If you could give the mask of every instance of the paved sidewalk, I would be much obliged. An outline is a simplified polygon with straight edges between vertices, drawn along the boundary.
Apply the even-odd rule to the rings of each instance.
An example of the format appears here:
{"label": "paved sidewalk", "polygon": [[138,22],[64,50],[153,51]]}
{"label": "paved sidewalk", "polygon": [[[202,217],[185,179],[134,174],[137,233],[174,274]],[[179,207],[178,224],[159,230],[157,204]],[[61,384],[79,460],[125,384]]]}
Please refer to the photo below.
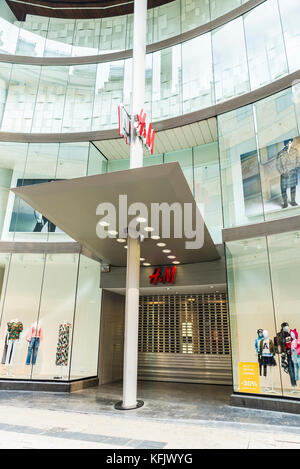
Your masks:
{"label": "paved sidewalk", "polygon": [[180,421],[170,421],[132,417],[128,414],[103,415],[28,408],[14,407],[0,404],[0,448],[22,449],[27,448],[38,449],[42,448],[93,449],[138,449],[181,449],[198,448],[219,449],[224,448],[247,449],[265,448],[274,449],[300,449],[300,428],[294,427],[290,429],[269,425],[246,424],[225,422],[203,421],[189,421],[184,423]]}

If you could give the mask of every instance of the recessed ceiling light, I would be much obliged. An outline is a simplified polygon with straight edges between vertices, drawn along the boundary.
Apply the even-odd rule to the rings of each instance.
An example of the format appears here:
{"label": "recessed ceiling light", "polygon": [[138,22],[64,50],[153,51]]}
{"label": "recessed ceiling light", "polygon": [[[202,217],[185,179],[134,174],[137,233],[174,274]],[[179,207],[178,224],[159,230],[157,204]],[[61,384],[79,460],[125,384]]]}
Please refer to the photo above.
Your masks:
{"label": "recessed ceiling light", "polygon": [[164,253],[168,254],[171,253],[171,250],[167,249],[164,249],[163,252]]}
{"label": "recessed ceiling light", "polygon": [[142,264],[145,266],[150,266],[152,264],[145,262]]}
{"label": "recessed ceiling light", "polygon": [[172,255],[168,256],[169,259],[176,259],[176,256]]}
{"label": "recessed ceiling light", "polygon": [[149,226],[147,227],[146,227],[143,229],[147,232],[153,232],[154,230],[154,228]]}
{"label": "recessed ceiling light", "polygon": [[141,257],[140,260],[141,261],[145,261],[146,259]]}
{"label": "recessed ceiling light", "polygon": [[125,249],[129,249],[128,248],[127,244],[126,246],[124,246]]}
{"label": "recessed ceiling light", "polygon": [[151,239],[155,240],[159,240],[160,238],[160,236],[156,235],[151,235]]}
{"label": "recessed ceiling light", "polygon": [[99,224],[104,227],[108,227],[109,225],[109,223],[105,221],[100,221]]}
{"label": "recessed ceiling light", "polygon": [[180,262],[178,261],[174,261],[171,263],[176,264],[180,264]]}
{"label": "recessed ceiling light", "polygon": [[119,243],[125,243],[126,241],[126,239],[120,238],[118,238],[117,241]]}
{"label": "recessed ceiling light", "polygon": [[160,243],[162,242],[156,244],[158,245],[156,246],[160,247],[164,247],[167,245],[164,243]]}
{"label": "recessed ceiling light", "polygon": [[147,221],[148,220],[142,217],[137,217],[136,220],[138,223],[143,223]]}
{"label": "recessed ceiling light", "polygon": [[114,236],[118,234],[118,232],[114,230],[109,230],[108,232],[109,234]]}

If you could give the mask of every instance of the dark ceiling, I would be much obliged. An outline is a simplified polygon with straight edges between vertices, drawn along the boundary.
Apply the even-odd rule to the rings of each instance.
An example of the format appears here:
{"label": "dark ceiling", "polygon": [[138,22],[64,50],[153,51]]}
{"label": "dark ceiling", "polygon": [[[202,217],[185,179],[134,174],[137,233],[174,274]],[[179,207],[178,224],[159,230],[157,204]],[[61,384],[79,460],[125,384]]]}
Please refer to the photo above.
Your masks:
{"label": "dark ceiling", "polygon": [[[117,16],[132,13],[133,11],[133,0],[62,0],[58,1],[50,0],[20,0],[16,1],[10,0],[5,0],[19,21],[24,21],[27,14],[61,18],[72,18],[81,19]],[[148,0],[148,8],[159,6],[170,2],[174,0]],[[105,7],[105,9],[98,8],[100,7]]]}

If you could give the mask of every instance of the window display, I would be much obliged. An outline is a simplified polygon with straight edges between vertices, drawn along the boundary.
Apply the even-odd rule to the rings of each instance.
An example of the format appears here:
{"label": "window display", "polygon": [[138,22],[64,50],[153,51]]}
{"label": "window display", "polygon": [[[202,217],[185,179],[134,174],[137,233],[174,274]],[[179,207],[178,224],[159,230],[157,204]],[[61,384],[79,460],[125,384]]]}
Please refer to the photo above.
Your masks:
{"label": "window display", "polygon": [[59,329],[58,340],[56,356],[56,366],[68,366],[69,353],[70,339],[71,324],[66,322],[62,324],[60,324]]}
{"label": "window display", "polygon": [[41,325],[36,322],[34,323],[33,323],[27,334],[26,339],[29,344],[28,348],[28,352],[26,361],[26,365],[30,365],[31,364],[35,365],[36,363],[37,355],[39,346],[42,339],[42,329]]}

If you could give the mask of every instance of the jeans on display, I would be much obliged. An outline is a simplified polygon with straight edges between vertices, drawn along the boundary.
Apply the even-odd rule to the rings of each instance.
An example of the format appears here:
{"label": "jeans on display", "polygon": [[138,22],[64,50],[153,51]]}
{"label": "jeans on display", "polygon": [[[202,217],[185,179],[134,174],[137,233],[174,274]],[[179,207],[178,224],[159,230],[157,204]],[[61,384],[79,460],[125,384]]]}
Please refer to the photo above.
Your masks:
{"label": "jeans on display", "polygon": [[291,353],[287,353],[288,370],[290,378],[291,384],[292,386],[296,386],[295,371],[294,363],[292,359]]}
{"label": "jeans on display", "polygon": [[27,358],[26,361],[26,365],[31,365],[29,364],[35,365],[36,363],[37,356],[39,345],[40,339],[37,337],[32,337],[29,343],[28,350]]}
{"label": "jeans on display", "polygon": [[10,339],[8,342],[8,348],[7,346],[6,356],[5,365],[7,365],[11,364],[15,348],[16,340]]}
{"label": "jeans on display", "polygon": [[300,362],[300,355],[298,355],[294,358],[293,356],[294,368],[295,376],[295,380],[298,381],[299,379]]}

